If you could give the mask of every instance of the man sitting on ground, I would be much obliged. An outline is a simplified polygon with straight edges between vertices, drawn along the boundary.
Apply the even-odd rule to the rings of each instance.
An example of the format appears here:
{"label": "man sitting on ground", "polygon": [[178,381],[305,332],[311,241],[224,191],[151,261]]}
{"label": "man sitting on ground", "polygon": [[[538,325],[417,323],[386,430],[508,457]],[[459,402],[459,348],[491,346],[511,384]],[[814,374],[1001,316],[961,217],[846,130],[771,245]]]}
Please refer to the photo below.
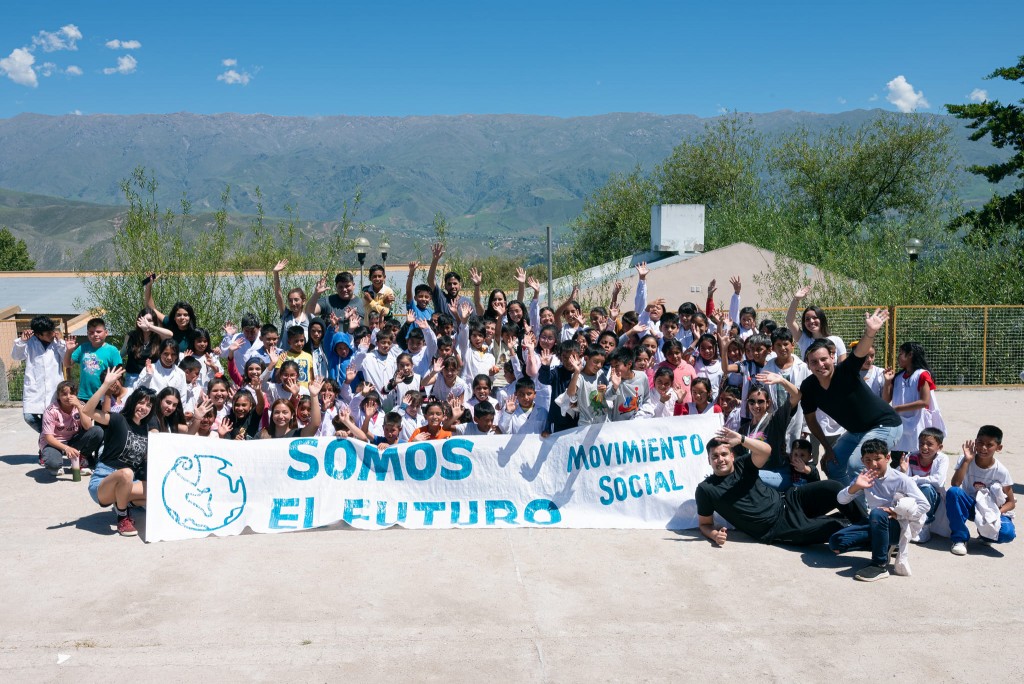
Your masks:
{"label": "man sitting on ground", "polygon": [[[737,529],[761,542],[800,545],[826,543],[833,534],[846,526],[841,520],[824,516],[837,507],[837,495],[844,487],[836,481],[823,481],[789,489],[784,494],[764,484],[757,474],[771,457],[771,448],[767,443],[747,438],[734,431],[723,427],[716,438],[709,441],[706,448],[713,473],[698,485],[695,493],[700,531],[708,538],[720,546],[727,541],[726,527],[716,528],[713,516],[716,512]],[[851,523],[859,523],[865,518],[860,503],[855,501],[838,507]]]}

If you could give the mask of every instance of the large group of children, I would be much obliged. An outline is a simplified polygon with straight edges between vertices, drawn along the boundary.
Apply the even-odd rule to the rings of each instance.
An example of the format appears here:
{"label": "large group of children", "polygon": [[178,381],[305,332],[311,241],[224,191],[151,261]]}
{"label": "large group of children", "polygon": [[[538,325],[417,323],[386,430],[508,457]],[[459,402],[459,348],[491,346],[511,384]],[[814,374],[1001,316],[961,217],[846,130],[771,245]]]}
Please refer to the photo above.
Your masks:
{"label": "large group of children", "polygon": [[[497,288],[482,296],[483,273],[470,270],[473,298],[464,295],[462,276],[452,271],[437,279],[443,246],[435,244],[425,283],[414,284],[420,264],[410,262],[403,306],[386,282],[384,266],[370,266],[368,285],[357,293],[351,272],[337,273],[332,294],[324,277],[309,297],[300,287],[282,292],[283,260],[272,269],[280,320],[267,323],[251,313],[225,325],[218,347],[188,302],[175,302],[164,315],[154,301],[155,273],[143,282],[142,309],[119,350],[106,342],[107,327],[100,317],[87,322],[87,340],[62,339],[52,320],[38,316],[15,343],[13,357],[25,363],[24,415],[39,435],[40,464],[55,475],[67,466],[90,475],[89,492],[100,506],[114,506],[121,535],[136,533],[129,508],[144,501],[146,453],[149,432],[186,433],[206,438],[242,440],[305,436],[346,437],[376,444],[445,439],[453,435],[536,434],[546,437],[583,424],[721,412],[727,429],[770,444],[773,452],[759,475],[764,484],[781,491],[820,479],[818,452],[838,440],[844,430],[819,409],[816,415],[822,439],[809,438],[805,418],[798,409],[801,383],[811,375],[801,355],[821,340],[838,363],[849,354],[842,340],[830,332],[826,313],[816,306],[800,307],[810,288],[797,291],[784,324],[758,319],[755,309],[741,306],[742,282],[734,276],[728,313],[715,308],[716,281],[709,283],[704,308],[687,301],[671,311],[663,299],[647,299],[647,264],[638,264],[633,311],[620,310],[621,283],[615,283],[609,304],[582,311],[576,290],[555,308],[540,305],[540,285],[519,268],[516,298]],[[899,348],[897,369],[876,368],[871,349],[860,372],[863,382],[895,409],[903,423],[903,440],[891,446],[894,465],[916,483],[932,520],[943,498],[949,511],[954,553],[964,552],[967,519],[974,519],[975,492],[992,485],[1010,495],[1001,505],[1002,542],[1012,535],[1012,481],[994,457],[1002,437],[984,429],[965,449],[952,481],[959,486],[945,493],[948,462],[942,450],[944,436],[923,347],[909,341]],[[870,467],[849,486],[849,493],[870,489],[881,475]],[[78,387],[64,379],[73,363],[80,366]],[[928,539],[927,525],[917,539]]]}

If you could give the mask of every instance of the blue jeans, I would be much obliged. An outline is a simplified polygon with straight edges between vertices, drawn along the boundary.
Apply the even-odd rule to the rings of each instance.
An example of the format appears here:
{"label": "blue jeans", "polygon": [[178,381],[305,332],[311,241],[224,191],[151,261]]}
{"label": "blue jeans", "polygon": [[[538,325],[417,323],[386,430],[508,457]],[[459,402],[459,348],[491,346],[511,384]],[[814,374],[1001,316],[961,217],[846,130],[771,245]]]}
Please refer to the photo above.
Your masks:
{"label": "blue jeans", "polygon": [[925,524],[931,524],[934,520],[941,498],[939,493],[931,484],[920,484],[919,488],[929,503],[929,508],[925,522]]}
{"label": "blue jeans", "polygon": [[842,435],[832,448],[837,460],[825,463],[825,471],[829,478],[847,485],[854,480],[863,468],[860,450],[861,444],[870,439],[880,439],[885,442],[890,450],[899,442],[903,432],[903,425],[893,427],[879,426],[866,432],[860,433],[848,432]]}
{"label": "blue jeans", "polygon": [[829,540],[829,548],[838,554],[853,550],[872,550],[871,564],[884,568],[888,563],[888,556],[890,544],[898,540],[900,533],[900,526],[898,521],[889,517],[887,513],[879,508],[875,508],[869,514],[869,520],[867,524],[852,525],[834,533]]}
{"label": "blue jeans", "polygon": [[42,428],[42,414],[35,414],[23,413],[23,418],[26,424],[27,424],[37,433],[41,434]]}
{"label": "blue jeans", "polygon": [[783,469],[777,470],[760,469],[758,473],[760,479],[768,486],[781,492],[784,492],[792,486],[791,469],[788,463]]}
{"label": "blue jeans", "polygon": [[[974,519],[975,511],[975,498],[958,486],[953,486],[946,492],[946,511],[951,533],[950,538],[953,543],[967,542],[971,536],[965,522]],[[1013,520],[1005,515],[1000,515],[1001,524],[998,537],[994,543],[1007,543],[1015,539],[1015,531]]]}

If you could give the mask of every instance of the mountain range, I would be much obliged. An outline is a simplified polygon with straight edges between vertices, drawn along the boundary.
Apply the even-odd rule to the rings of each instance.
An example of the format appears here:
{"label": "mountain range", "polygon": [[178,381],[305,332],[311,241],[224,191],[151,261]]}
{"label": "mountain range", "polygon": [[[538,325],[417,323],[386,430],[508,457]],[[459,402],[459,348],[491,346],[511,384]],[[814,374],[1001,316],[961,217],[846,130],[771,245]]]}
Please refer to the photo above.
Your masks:
{"label": "mountain range", "polygon": [[[289,208],[311,230],[329,231],[358,191],[362,200],[355,218],[387,234],[397,259],[414,243],[429,241],[434,213],[443,212],[451,222],[452,238],[470,253],[496,248],[528,256],[539,254],[545,225],[563,229],[581,208],[585,197],[615,172],[654,168],[681,140],[700,132],[708,120],[694,116],[621,113],[575,118],[511,115],[388,117],[284,117],[260,115],[177,113],[173,114],[56,116],[25,114],[0,121],[0,189],[0,223],[27,241],[39,268],[69,268],[84,246],[103,244],[124,207],[119,182],[143,165],[158,181],[157,199],[163,208],[176,209],[183,194],[191,201],[198,225],[209,219],[202,214],[216,210],[226,185],[231,188],[228,206],[234,224],[243,228],[256,209],[258,186],[267,216],[283,216]],[[813,131],[844,125],[856,127],[878,114],[880,110],[858,110],[836,114],[783,111],[749,115],[754,130],[771,136],[803,126]],[[962,164],[990,163],[1000,157],[989,145],[968,142],[966,129],[956,126],[955,145]],[[984,200],[992,190],[976,177],[961,172],[961,197],[970,205]]]}

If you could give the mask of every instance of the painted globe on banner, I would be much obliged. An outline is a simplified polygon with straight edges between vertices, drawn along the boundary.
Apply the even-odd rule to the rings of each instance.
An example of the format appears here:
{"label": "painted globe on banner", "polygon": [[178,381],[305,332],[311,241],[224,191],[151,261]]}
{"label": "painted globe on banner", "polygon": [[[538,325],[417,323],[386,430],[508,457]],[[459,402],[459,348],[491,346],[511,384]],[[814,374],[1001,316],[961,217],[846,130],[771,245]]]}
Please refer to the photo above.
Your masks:
{"label": "painted globe on banner", "polygon": [[179,456],[164,478],[161,492],[164,505],[168,514],[178,525],[194,531],[211,532],[226,526],[239,518],[246,504],[246,489],[243,479],[236,475],[232,463],[218,456],[206,455]]}

